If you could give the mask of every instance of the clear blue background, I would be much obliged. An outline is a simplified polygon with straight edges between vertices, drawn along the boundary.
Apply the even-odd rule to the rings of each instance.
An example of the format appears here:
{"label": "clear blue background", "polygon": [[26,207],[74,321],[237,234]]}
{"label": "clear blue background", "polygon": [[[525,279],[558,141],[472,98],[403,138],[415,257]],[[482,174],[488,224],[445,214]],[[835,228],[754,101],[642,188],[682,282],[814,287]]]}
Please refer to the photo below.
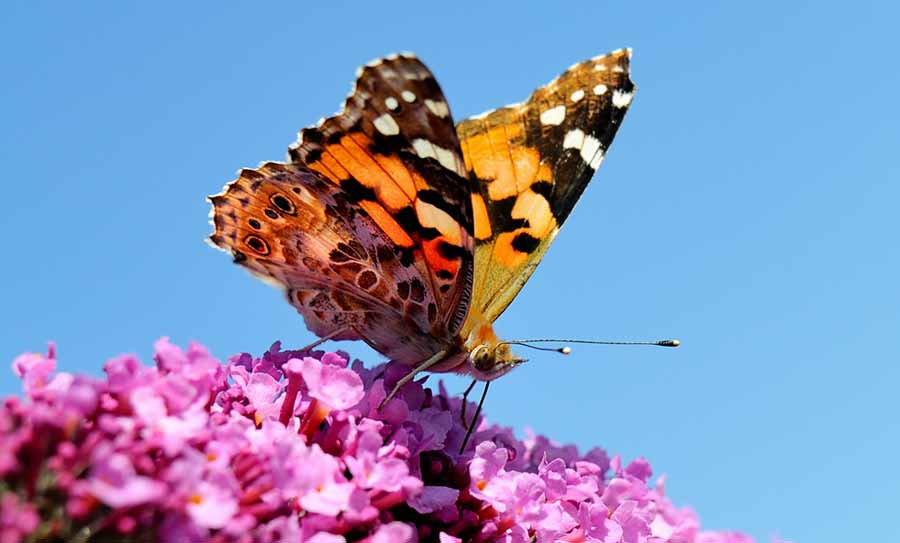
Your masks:
{"label": "clear blue background", "polygon": [[[57,340],[63,370],[97,372],[106,357],[135,350],[148,361],[153,339],[166,334],[181,344],[197,338],[222,357],[241,350],[261,352],[276,338],[298,347],[312,339],[292,307],[201,241],[208,232],[206,195],[216,192],[239,168],[282,157],[299,128],[335,111],[351,84],[356,65],[395,50],[413,50],[429,63],[443,85],[457,119],[522,98],[576,61],[624,46],[634,47],[633,73],[639,92],[608,159],[540,268],[497,327],[506,337],[681,338],[680,350],[578,347],[570,358],[529,352],[532,362],[499,381],[487,403],[491,420],[589,446],[600,444],[629,458],[642,454],[669,476],[668,491],[677,503],[695,505],[706,528],[745,530],[763,542],[776,533],[799,542],[896,541],[900,486],[894,464],[900,457],[898,235],[900,108],[898,9],[891,2],[454,2],[450,3],[158,2],[6,2],[0,21],[0,146],[3,187],[0,352],[3,361]],[[0,394],[19,393],[18,382],[3,372]],[[379,357],[357,345],[352,352],[374,362]]]}

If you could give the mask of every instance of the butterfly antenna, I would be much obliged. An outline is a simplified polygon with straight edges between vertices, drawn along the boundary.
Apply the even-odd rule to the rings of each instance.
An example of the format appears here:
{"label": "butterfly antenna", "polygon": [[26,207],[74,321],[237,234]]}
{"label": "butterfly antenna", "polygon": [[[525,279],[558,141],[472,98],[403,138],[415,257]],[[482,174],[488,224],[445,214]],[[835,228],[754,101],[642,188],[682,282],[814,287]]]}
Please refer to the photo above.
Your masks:
{"label": "butterfly antenna", "polygon": [[556,348],[539,347],[531,344],[536,343],[562,343],[585,344],[608,345],[640,345],[649,346],[676,347],[680,346],[680,341],[676,339],[671,339],[652,341],[614,341],[592,340],[564,339],[532,339],[528,340],[517,340],[501,342],[498,346],[503,344],[518,345],[537,350],[556,352],[567,355],[571,353],[571,348],[567,346]]}
{"label": "butterfly antenna", "polygon": [[497,347],[504,344],[517,345],[540,351],[555,352],[562,354],[567,355],[571,353],[571,348],[565,346],[557,348],[545,347],[540,347],[528,344],[527,342],[519,341],[506,341],[498,344]]}

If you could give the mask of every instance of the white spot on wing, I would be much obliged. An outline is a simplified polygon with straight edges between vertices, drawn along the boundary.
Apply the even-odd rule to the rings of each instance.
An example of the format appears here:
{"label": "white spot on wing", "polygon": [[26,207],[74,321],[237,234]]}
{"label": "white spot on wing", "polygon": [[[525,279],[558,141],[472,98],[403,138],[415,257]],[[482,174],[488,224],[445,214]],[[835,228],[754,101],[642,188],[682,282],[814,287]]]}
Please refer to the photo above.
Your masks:
{"label": "white spot on wing", "polygon": [[615,90],[613,93],[612,102],[614,106],[618,108],[622,108],[628,106],[632,101],[634,93],[632,92],[623,92],[619,90]]}
{"label": "white spot on wing", "polygon": [[583,131],[578,128],[571,130],[565,135],[563,143],[563,148],[570,148],[581,149],[584,142],[585,135]]}
{"label": "white spot on wing", "polygon": [[443,148],[439,146],[433,146],[437,152],[437,159],[444,167],[453,171],[457,171],[457,165],[456,154],[452,151]]}
{"label": "white spot on wing", "polygon": [[402,91],[401,96],[406,102],[410,103],[415,102],[416,98],[415,94],[410,91],[406,90]]}
{"label": "white spot on wing", "polygon": [[584,98],[585,93],[582,89],[578,89],[571,94],[570,98],[572,102],[577,102]]}
{"label": "white spot on wing", "polygon": [[540,120],[543,125],[558,125],[562,123],[565,117],[565,105],[560,105],[545,111],[540,114]]}
{"label": "white spot on wing", "polygon": [[429,158],[434,158],[444,167],[460,175],[465,175],[465,170],[463,165],[455,152],[434,144],[427,140],[422,138],[418,138],[412,141],[413,148],[418,156],[424,159]]}
{"label": "white spot on wing", "polygon": [[449,109],[445,101],[433,101],[429,99],[426,99],[425,102],[426,107],[435,115],[441,118],[447,117],[449,114]]}
{"label": "white spot on wing", "polygon": [[385,99],[385,104],[388,108],[392,110],[396,110],[399,105],[397,100],[393,97],[389,97]]}
{"label": "white spot on wing", "polygon": [[417,155],[422,158],[436,158],[436,154],[433,146],[430,142],[422,138],[418,138],[413,140],[412,144]]}
{"label": "white spot on wing", "polygon": [[607,92],[607,87],[606,85],[601,83],[601,84],[596,85],[593,89],[593,93],[596,95],[602,95]]}
{"label": "white spot on wing", "polygon": [[[580,154],[585,163],[589,164],[592,168],[597,169],[592,165],[596,159],[596,156],[600,150],[601,146],[600,141],[589,135],[585,135]],[[602,153],[600,159],[602,161]],[[596,163],[599,167],[599,162]]]}
{"label": "white spot on wing", "polygon": [[373,123],[376,129],[381,133],[388,136],[399,134],[399,127],[394,119],[389,114],[385,113],[375,119]]}

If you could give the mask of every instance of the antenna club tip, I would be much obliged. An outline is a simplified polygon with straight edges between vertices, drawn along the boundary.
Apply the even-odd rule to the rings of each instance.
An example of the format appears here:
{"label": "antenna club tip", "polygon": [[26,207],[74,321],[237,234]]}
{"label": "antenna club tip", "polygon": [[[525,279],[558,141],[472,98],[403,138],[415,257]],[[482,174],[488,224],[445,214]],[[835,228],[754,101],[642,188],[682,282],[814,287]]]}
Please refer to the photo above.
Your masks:
{"label": "antenna club tip", "polygon": [[562,354],[567,355],[571,353],[572,351],[572,349],[570,347],[566,346],[561,348],[560,347],[559,352]]}
{"label": "antenna club tip", "polygon": [[679,340],[675,339],[670,339],[672,340],[665,340],[659,343],[663,346],[674,347],[678,347],[682,344]]}

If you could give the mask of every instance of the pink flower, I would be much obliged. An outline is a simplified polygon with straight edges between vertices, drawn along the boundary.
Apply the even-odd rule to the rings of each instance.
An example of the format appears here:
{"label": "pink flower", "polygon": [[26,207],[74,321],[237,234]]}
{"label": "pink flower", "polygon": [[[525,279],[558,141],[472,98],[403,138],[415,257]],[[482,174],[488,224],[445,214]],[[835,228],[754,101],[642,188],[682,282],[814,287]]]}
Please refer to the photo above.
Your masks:
{"label": "pink flower", "polygon": [[21,501],[15,493],[7,492],[0,495],[0,543],[13,543],[22,541],[37,528],[40,521],[35,508],[31,503]]}
{"label": "pink flower", "polygon": [[[324,403],[333,409],[346,410],[358,404],[364,395],[362,381],[357,373],[332,364],[325,364],[313,358],[306,357],[299,361],[299,370],[306,385],[310,396]],[[292,364],[296,359],[287,363]]]}
{"label": "pink flower", "polygon": [[12,362],[12,369],[15,375],[23,380],[24,389],[28,392],[44,387],[49,381],[49,376],[56,370],[55,350],[52,343],[47,356],[37,353],[26,353],[19,356]]}
{"label": "pink flower", "polygon": [[154,502],[161,499],[166,494],[166,487],[162,482],[136,474],[131,460],[125,454],[117,453],[108,454],[102,453],[95,455],[96,459],[87,482],[87,488],[89,492],[102,502],[114,508],[126,508]]}
{"label": "pink flower", "polygon": [[414,543],[416,540],[416,531],[408,525],[401,522],[391,522],[380,527],[370,539],[370,543]]}
{"label": "pink flower", "polygon": [[238,484],[228,472],[219,472],[197,484],[186,505],[186,511],[196,526],[213,529],[225,527],[239,511],[239,491]]}
{"label": "pink flower", "polygon": [[357,442],[355,453],[346,455],[344,461],[352,475],[356,485],[364,489],[376,489],[391,492],[401,489],[405,480],[409,475],[409,468],[406,460],[393,455],[389,447],[383,447],[383,439],[380,434],[370,431],[362,433]]}
{"label": "pink flower", "polygon": [[[699,532],[697,517],[689,508],[676,508],[665,495],[664,479],[651,486],[651,465],[642,457],[626,465],[596,448],[581,456],[577,449],[531,433],[521,440],[509,429],[481,421],[472,445],[462,454],[457,453],[466,429],[460,421],[461,399],[424,388],[421,381],[409,383],[379,411],[388,389],[409,369],[395,363],[368,369],[356,361],[348,370],[346,354],[285,352],[277,341],[260,358],[245,354],[231,357],[225,369],[198,343],[183,350],[163,338],[156,343],[155,366],[144,366],[131,354],[107,361],[105,381],[56,372],[55,354],[20,356],[12,366],[25,385],[25,399],[8,398],[0,410],[0,487],[11,490],[0,497],[0,543],[20,540],[30,529],[42,529],[48,540],[70,540],[83,530],[98,530],[97,538],[127,541],[152,532],[162,541],[233,543],[295,541],[299,543],[400,543],[418,541],[504,543],[558,542],[645,543],[748,543],[746,536],[729,532]],[[58,523],[49,511],[66,511],[67,523]]]}

